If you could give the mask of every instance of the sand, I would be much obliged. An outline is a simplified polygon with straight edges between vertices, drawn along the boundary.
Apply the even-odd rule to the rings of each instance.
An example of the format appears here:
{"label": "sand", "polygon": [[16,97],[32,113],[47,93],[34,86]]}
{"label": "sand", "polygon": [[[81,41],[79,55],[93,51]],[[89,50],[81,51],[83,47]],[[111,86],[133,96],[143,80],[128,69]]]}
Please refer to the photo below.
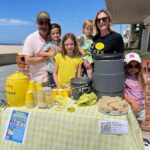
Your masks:
{"label": "sand", "polygon": [[22,45],[0,45],[0,54],[4,54],[17,53],[19,52],[19,54],[22,50]]}

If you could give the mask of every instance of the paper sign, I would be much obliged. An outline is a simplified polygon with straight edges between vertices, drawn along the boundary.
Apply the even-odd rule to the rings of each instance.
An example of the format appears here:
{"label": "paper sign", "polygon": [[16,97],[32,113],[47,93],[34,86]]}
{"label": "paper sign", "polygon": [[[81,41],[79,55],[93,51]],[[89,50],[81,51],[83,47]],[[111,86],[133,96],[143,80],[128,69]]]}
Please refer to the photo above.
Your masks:
{"label": "paper sign", "polygon": [[29,118],[29,114],[28,112],[24,112],[15,110],[13,110],[10,116],[10,118],[8,122],[7,128],[5,129],[7,129],[4,135],[4,140],[8,140],[20,143],[24,143],[25,135],[26,131]]}
{"label": "paper sign", "polygon": [[98,130],[100,133],[105,134],[127,134],[128,132],[128,122],[126,121],[116,120],[112,120],[114,121],[99,121]]}

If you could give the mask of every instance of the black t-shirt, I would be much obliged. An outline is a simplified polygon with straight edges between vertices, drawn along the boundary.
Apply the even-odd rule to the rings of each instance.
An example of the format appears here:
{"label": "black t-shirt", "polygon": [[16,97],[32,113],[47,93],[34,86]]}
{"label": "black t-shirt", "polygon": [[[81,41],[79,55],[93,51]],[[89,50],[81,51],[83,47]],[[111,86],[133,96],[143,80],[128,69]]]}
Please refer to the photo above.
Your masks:
{"label": "black t-shirt", "polygon": [[[94,36],[93,39],[93,49],[92,47],[93,54],[99,53],[97,54],[108,53],[123,53],[125,49],[124,50],[124,45],[122,37],[120,34],[113,31],[111,32],[105,36],[104,37],[100,37],[99,35]],[[96,42],[97,43],[99,43],[99,50],[97,51],[95,47]]]}

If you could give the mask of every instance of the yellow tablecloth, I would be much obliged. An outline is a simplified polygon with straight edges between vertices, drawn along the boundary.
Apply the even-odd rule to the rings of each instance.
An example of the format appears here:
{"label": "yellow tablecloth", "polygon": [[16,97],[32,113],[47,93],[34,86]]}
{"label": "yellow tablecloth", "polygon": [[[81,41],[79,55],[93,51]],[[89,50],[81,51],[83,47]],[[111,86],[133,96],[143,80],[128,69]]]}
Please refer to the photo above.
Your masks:
{"label": "yellow tablecloth", "polygon": [[[130,107],[128,111],[128,115],[120,116],[111,116],[103,114],[98,111],[97,106],[80,107],[76,106],[75,108],[75,112],[67,112],[67,109],[60,111],[56,111],[55,107],[47,109],[42,109],[36,108],[32,109],[28,109],[24,107],[14,108],[8,108],[4,110],[0,113],[0,150],[144,150],[142,135],[141,131]],[[4,132],[11,112],[13,109],[17,110],[29,112],[31,113],[29,121],[24,144],[19,143],[6,140],[3,139]],[[120,135],[99,134],[98,130],[98,121],[109,120],[128,120],[128,134]]]}

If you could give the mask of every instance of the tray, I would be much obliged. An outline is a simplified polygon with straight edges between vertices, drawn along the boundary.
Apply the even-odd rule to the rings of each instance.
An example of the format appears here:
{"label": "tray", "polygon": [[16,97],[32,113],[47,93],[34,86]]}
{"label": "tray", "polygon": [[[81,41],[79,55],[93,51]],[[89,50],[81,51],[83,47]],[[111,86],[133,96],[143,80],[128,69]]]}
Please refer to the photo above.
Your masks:
{"label": "tray", "polygon": [[121,116],[129,114],[128,113],[128,112],[119,113],[115,112],[117,113],[106,112],[102,110],[99,108],[98,107],[98,111],[103,114],[113,116]]}

